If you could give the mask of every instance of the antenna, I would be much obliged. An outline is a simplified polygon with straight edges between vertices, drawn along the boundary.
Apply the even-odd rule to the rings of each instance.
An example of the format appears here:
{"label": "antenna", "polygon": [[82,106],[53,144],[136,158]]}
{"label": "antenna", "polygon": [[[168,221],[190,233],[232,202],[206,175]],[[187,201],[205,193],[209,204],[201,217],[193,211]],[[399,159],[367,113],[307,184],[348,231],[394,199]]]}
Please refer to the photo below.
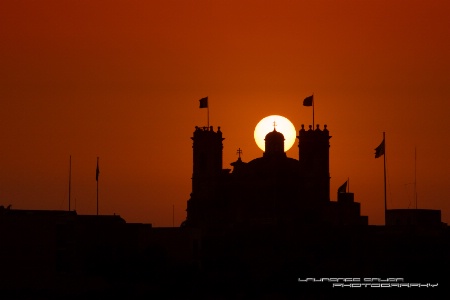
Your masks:
{"label": "antenna", "polygon": [[69,187],[68,204],[68,209],[70,212],[71,208],[71,154],[69,157]]}
{"label": "antenna", "polygon": [[415,207],[417,210],[417,173],[416,169],[417,159],[417,151],[415,146],[415,150],[414,157],[415,161],[414,176],[414,189],[415,203]]}
{"label": "antenna", "polygon": [[99,188],[98,189],[99,185],[98,183],[99,175],[99,157],[97,157],[97,161],[96,176],[97,193],[96,198],[97,202],[96,200],[97,206],[96,214],[98,217],[99,211],[99,206],[98,202]]}

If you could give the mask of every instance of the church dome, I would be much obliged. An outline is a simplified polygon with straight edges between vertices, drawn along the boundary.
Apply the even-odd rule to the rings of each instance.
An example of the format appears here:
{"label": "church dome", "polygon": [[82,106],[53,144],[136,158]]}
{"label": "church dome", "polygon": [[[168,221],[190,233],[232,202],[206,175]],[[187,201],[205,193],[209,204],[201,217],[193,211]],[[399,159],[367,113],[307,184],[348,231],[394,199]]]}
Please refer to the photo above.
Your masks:
{"label": "church dome", "polygon": [[284,141],[285,139],[283,134],[279,132],[277,132],[275,128],[273,131],[268,133],[265,137],[265,151],[264,156],[281,155],[285,154],[284,153]]}
{"label": "church dome", "polygon": [[265,137],[266,143],[267,141],[268,140],[280,140],[284,141],[284,136],[283,134],[279,132],[274,129],[273,131],[268,133]]}

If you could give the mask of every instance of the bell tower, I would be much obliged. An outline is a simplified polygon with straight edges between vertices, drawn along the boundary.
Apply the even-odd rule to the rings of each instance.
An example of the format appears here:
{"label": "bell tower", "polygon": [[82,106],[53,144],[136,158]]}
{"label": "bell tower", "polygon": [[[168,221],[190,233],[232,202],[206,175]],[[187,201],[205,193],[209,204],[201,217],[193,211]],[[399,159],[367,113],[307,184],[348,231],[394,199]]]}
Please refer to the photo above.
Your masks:
{"label": "bell tower", "polygon": [[301,176],[304,181],[304,192],[308,198],[319,203],[330,202],[330,184],[329,161],[329,140],[331,137],[325,124],[323,130],[321,130],[319,125],[317,125],[315,131],[310,124],[309,129],[306,131],[303,124],[299,134],[299,155],[300,169]]}
{"label": "bell tower", "polygon": [[209,127],[196,127],[192,138],[193,142],[193,164],[192,187],[191,199],[188,200],[186,225],[199,227],[208,219],[207,213],[215,198],[216,188],[219,183],[222,170],[222,160],[223,142],[222,133],[219,126],[215,132],[212,125]]}

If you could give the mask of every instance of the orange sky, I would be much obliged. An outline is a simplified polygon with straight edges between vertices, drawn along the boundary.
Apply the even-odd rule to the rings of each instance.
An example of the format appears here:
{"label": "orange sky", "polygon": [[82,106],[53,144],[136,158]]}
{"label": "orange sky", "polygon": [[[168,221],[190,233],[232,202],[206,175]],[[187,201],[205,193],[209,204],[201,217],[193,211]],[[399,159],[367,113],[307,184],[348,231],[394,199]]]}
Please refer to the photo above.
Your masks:
{"label": "orange sky", "polygon": [[[374,149],[382,141],[382,131],[386,132],[388,175],[388,208],[413,208],[414,148],[417,148],[417,187],[419,208],[441,209],[443,222],[450,222],[450,173],[449,142],[450,117],[450,1],[352,1],[218,1],[140,1],[126,0],[20,1],[3,1],[0,7],[0,204],[19,209],[67,209],[69,158],[72,154],[72,204],[80,214],[96,214],[96,183],[95,178],[96,156],[100,157],[100,214],[119,214],[129,222],[145,222],[160,226],[172,226],[172,205],[177,226],[184,220],[186,204],[191,188],[192,158],[192,134],[196,125],[206,125],[206,110],[198,108],[200,98],[209,96],[211,125],[221,126],[224,136],[224,168],[237,159],[236,149],[243,149],[243,160],[247,161],[263,155],[253,140],[253,130],[260,119],[272,113],[288,117],[299,130],[301,124],[311,124],[311,108],[302,106],[302,99],[314,92],[315,98],[316,123],[327,124],[331,134],[330,163],[332,200],[338,187],[349,177],[351,190],[371,224],[383,224],[383,160],[374,158]],[[290,157],[299,158],[297,145],[287,152]]]}

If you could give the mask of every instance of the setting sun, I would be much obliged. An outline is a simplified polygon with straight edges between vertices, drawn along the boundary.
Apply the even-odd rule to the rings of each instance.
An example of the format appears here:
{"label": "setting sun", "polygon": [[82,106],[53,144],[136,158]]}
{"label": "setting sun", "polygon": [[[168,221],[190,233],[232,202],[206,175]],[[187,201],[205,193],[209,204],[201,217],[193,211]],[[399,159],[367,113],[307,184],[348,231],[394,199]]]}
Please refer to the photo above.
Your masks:
{"label": "setting sun", "polygon": [[270,132],[274,130],[274,123],[276,130],[284,135],[285,140],[284,147],[285,151],[289,150],[295,142],[296,138],[296,130],[293,124],[286,118],[282,116],[276,115],[272,115],[262,119],[257,125],[254,132],[254,138],[256,143],[261,150],[265,151],[265,136]]}

